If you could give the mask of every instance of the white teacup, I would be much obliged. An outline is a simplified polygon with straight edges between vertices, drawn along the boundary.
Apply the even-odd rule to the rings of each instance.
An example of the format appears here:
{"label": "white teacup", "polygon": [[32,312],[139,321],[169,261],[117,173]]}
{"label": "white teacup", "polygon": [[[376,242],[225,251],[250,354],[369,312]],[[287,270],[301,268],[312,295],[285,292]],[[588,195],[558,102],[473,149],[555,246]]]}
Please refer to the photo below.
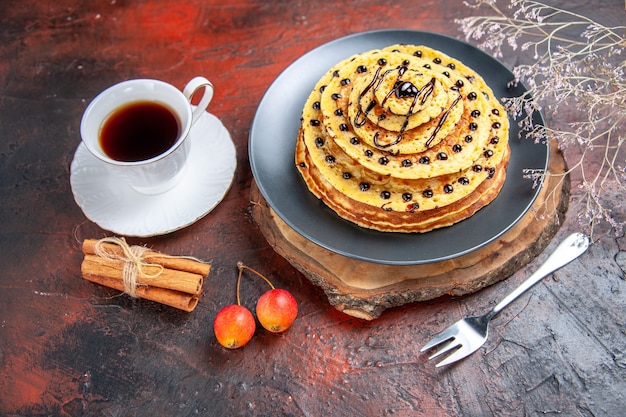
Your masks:
{"label": "white teacup", "polygon": [[[113,175],[140,193],[155,194],[166,192],[177,184],[182,176],[185,167],[190,146],[189,135],[192,126],[206,110],[213,96],[213,85],[205,77],[194,77],[185,87],[182,92],[175,87],[162,81],[149,79],[137,79],[121,82],[106,89],[93,99],[84,112],[80,127],[82,141],[91,153],[106,164]],[[158,154],[137,160],[116,159],[107,153],[102,140],[102,130],[111,118],[122,109],[137,103],[155,103],[169,110],[178,122],[178,134],[171,139],[171,144]],[[205,91],[194,109],[191,104],[192,97],[203,87]]]}

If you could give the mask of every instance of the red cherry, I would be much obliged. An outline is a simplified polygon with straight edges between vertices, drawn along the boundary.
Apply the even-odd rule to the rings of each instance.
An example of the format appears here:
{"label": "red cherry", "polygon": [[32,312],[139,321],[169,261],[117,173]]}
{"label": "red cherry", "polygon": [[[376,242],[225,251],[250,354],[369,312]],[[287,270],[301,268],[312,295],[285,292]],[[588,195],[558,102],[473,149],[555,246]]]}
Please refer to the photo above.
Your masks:
{"label": "red cherry", "polygon": [[283,289],[273,289],[264,293],[257,302],[256,309],[256,314],[259,321],[264,328],[271,332],[278,333],[283,332],[291,326],[297,316],[298,310],[297,301],[291,293]]}
{"label": "red cherry", "polygon": [[217,313],[213,324],[215,335],[219,343],[223,346],[230,349],[235,349],[245,345],[250,341],[254,334],[256,326],[254,317],[248,309],[240,305],[233,304],[225,307]]}

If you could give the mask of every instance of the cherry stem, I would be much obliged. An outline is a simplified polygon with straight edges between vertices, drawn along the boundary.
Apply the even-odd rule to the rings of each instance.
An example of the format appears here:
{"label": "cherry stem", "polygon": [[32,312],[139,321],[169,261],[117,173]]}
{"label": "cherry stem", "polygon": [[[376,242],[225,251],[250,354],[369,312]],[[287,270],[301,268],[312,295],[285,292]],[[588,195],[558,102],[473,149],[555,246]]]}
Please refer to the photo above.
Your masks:
{"label": "cherry stem", "polygon": [[242,275],[243,269],[241,268],[239,268],[239,272],[237,281],[236,286],[236,295],[237,303],[240,307],[241,304],[240,299],[240,283]]}
{"label": "cherry stem", "polygon": [[239,305],[239,289],[241,277],[244,269],[246,269],[252,272],[261,278],[270,286],[272,290],[275,289],[274,285],[272,284],[270,280],[265,277],[264,275],[252,268],[244,264],[240,261],[236,264],[239,270],[239,274],[237,284],[237,300]]}

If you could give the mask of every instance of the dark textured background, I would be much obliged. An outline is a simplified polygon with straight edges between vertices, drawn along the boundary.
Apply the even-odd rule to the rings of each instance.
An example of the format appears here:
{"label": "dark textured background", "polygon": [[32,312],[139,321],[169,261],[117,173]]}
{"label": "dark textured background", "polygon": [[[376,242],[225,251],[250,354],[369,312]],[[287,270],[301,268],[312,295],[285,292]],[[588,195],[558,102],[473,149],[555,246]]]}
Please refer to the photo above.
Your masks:
{"label": "dark textured background", "polygon": [[[10,416],[97,416],[290,415],[294,416],[413,415],[613,416],[622,414],[626,401],[624,239],[602,237],[584,257],[548,278],[494,320],[490,340],[476,354],[452,367],[437,370],[417,351],[432,334],[467,313],[478,313],[511,290],[545,258],[545,254],[506,281],[465,298],[445,298],[389,310],[374,322],[363,322],[333,310],[321,292],[272,251],[249,216],[250,171],[247,156],[247,136],[257,104],[273,79],[296,58],[318,45],[349,33],[382,28],[405,28],[435,31],[461,37],[453,19],[475,13],[456,0],[398,1],[210,1],[55,0],[27,1],[3,0],[0,9],[0,414]],[[157,77],[180,87],[197,74],[213,80],[217,91],[210,109],[230,131],[238,151],[238,167],[231,191],[213,212],[189,228],[158,238],[129,240],[166,253],[191,255],[212,261],[213,267],[198,308],[190,314],[124,296],[83,280],[80,275],[80,241],[109,234],[87,220],[74,202],[69,183],[69,166],[80,139],[78,128],[84,106],[101,90],[126,78]],[[218,309],[235,300],[236,261],[241,260],[267,274],[277,286],[289,289],[300,302],[299,318],[288,332],[278,336],[259,330],[247,347],[229,352],[216,343],[211,324]],[[623,1],[599,1],[552,1],[612,25],[624,24]],[[266,288],[260,280],[243,279],[243,302],[250,307]],[[502,59],[509,65],[530,61],[530,55],[511,51]],[[569,216],[557,238],[577,228],[576,219]],[[622,196],[614,195],[609,201],[623,218]]]}

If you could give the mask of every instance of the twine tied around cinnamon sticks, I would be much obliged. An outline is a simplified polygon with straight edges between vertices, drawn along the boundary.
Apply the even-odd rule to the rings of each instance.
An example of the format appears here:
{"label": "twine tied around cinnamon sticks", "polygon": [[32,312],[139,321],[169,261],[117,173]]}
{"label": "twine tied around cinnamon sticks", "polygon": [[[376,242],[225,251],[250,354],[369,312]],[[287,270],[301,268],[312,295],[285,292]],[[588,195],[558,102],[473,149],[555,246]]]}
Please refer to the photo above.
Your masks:
{"label": "twine tied around cinnamon sticks", "polygon": [[[163,270],[163,266],[158,264],[146,262],[143,257],[143,253],[149,250],[147,247],[134,245],[130,246],[124,238],[110,237],[98,240],[95,245],[94,250],[96,255],[108,259],[123,261],[122,277],[124,285],[124,292],[132,297],[137,298],[136,287],[141,284],[137,284],[137,274],[143,275],[147,278],[155,278],[162,274]],[[105,243],[111,243],[119,246],[122,250],[123,254],[121,255],[116,251],[107,250]],[[149,273],[146,271],[148,267],[153,267],[158,269],[155,273]]]}
{"label": "twine tied around cinnamon sticks", "polygon": [[195,309],[202,291],[203,279],[209,275],[211,265],[192,257],[184,256],[172,256],[153,251],[143,246],[130,246],[124,238],[108,237],[99,240],[87,239],[83,242],[82,249],[85,256],[81,266],[81,271],[84,278],[93,282],[122,291],[133,297],[148,299],[189,312]]}

